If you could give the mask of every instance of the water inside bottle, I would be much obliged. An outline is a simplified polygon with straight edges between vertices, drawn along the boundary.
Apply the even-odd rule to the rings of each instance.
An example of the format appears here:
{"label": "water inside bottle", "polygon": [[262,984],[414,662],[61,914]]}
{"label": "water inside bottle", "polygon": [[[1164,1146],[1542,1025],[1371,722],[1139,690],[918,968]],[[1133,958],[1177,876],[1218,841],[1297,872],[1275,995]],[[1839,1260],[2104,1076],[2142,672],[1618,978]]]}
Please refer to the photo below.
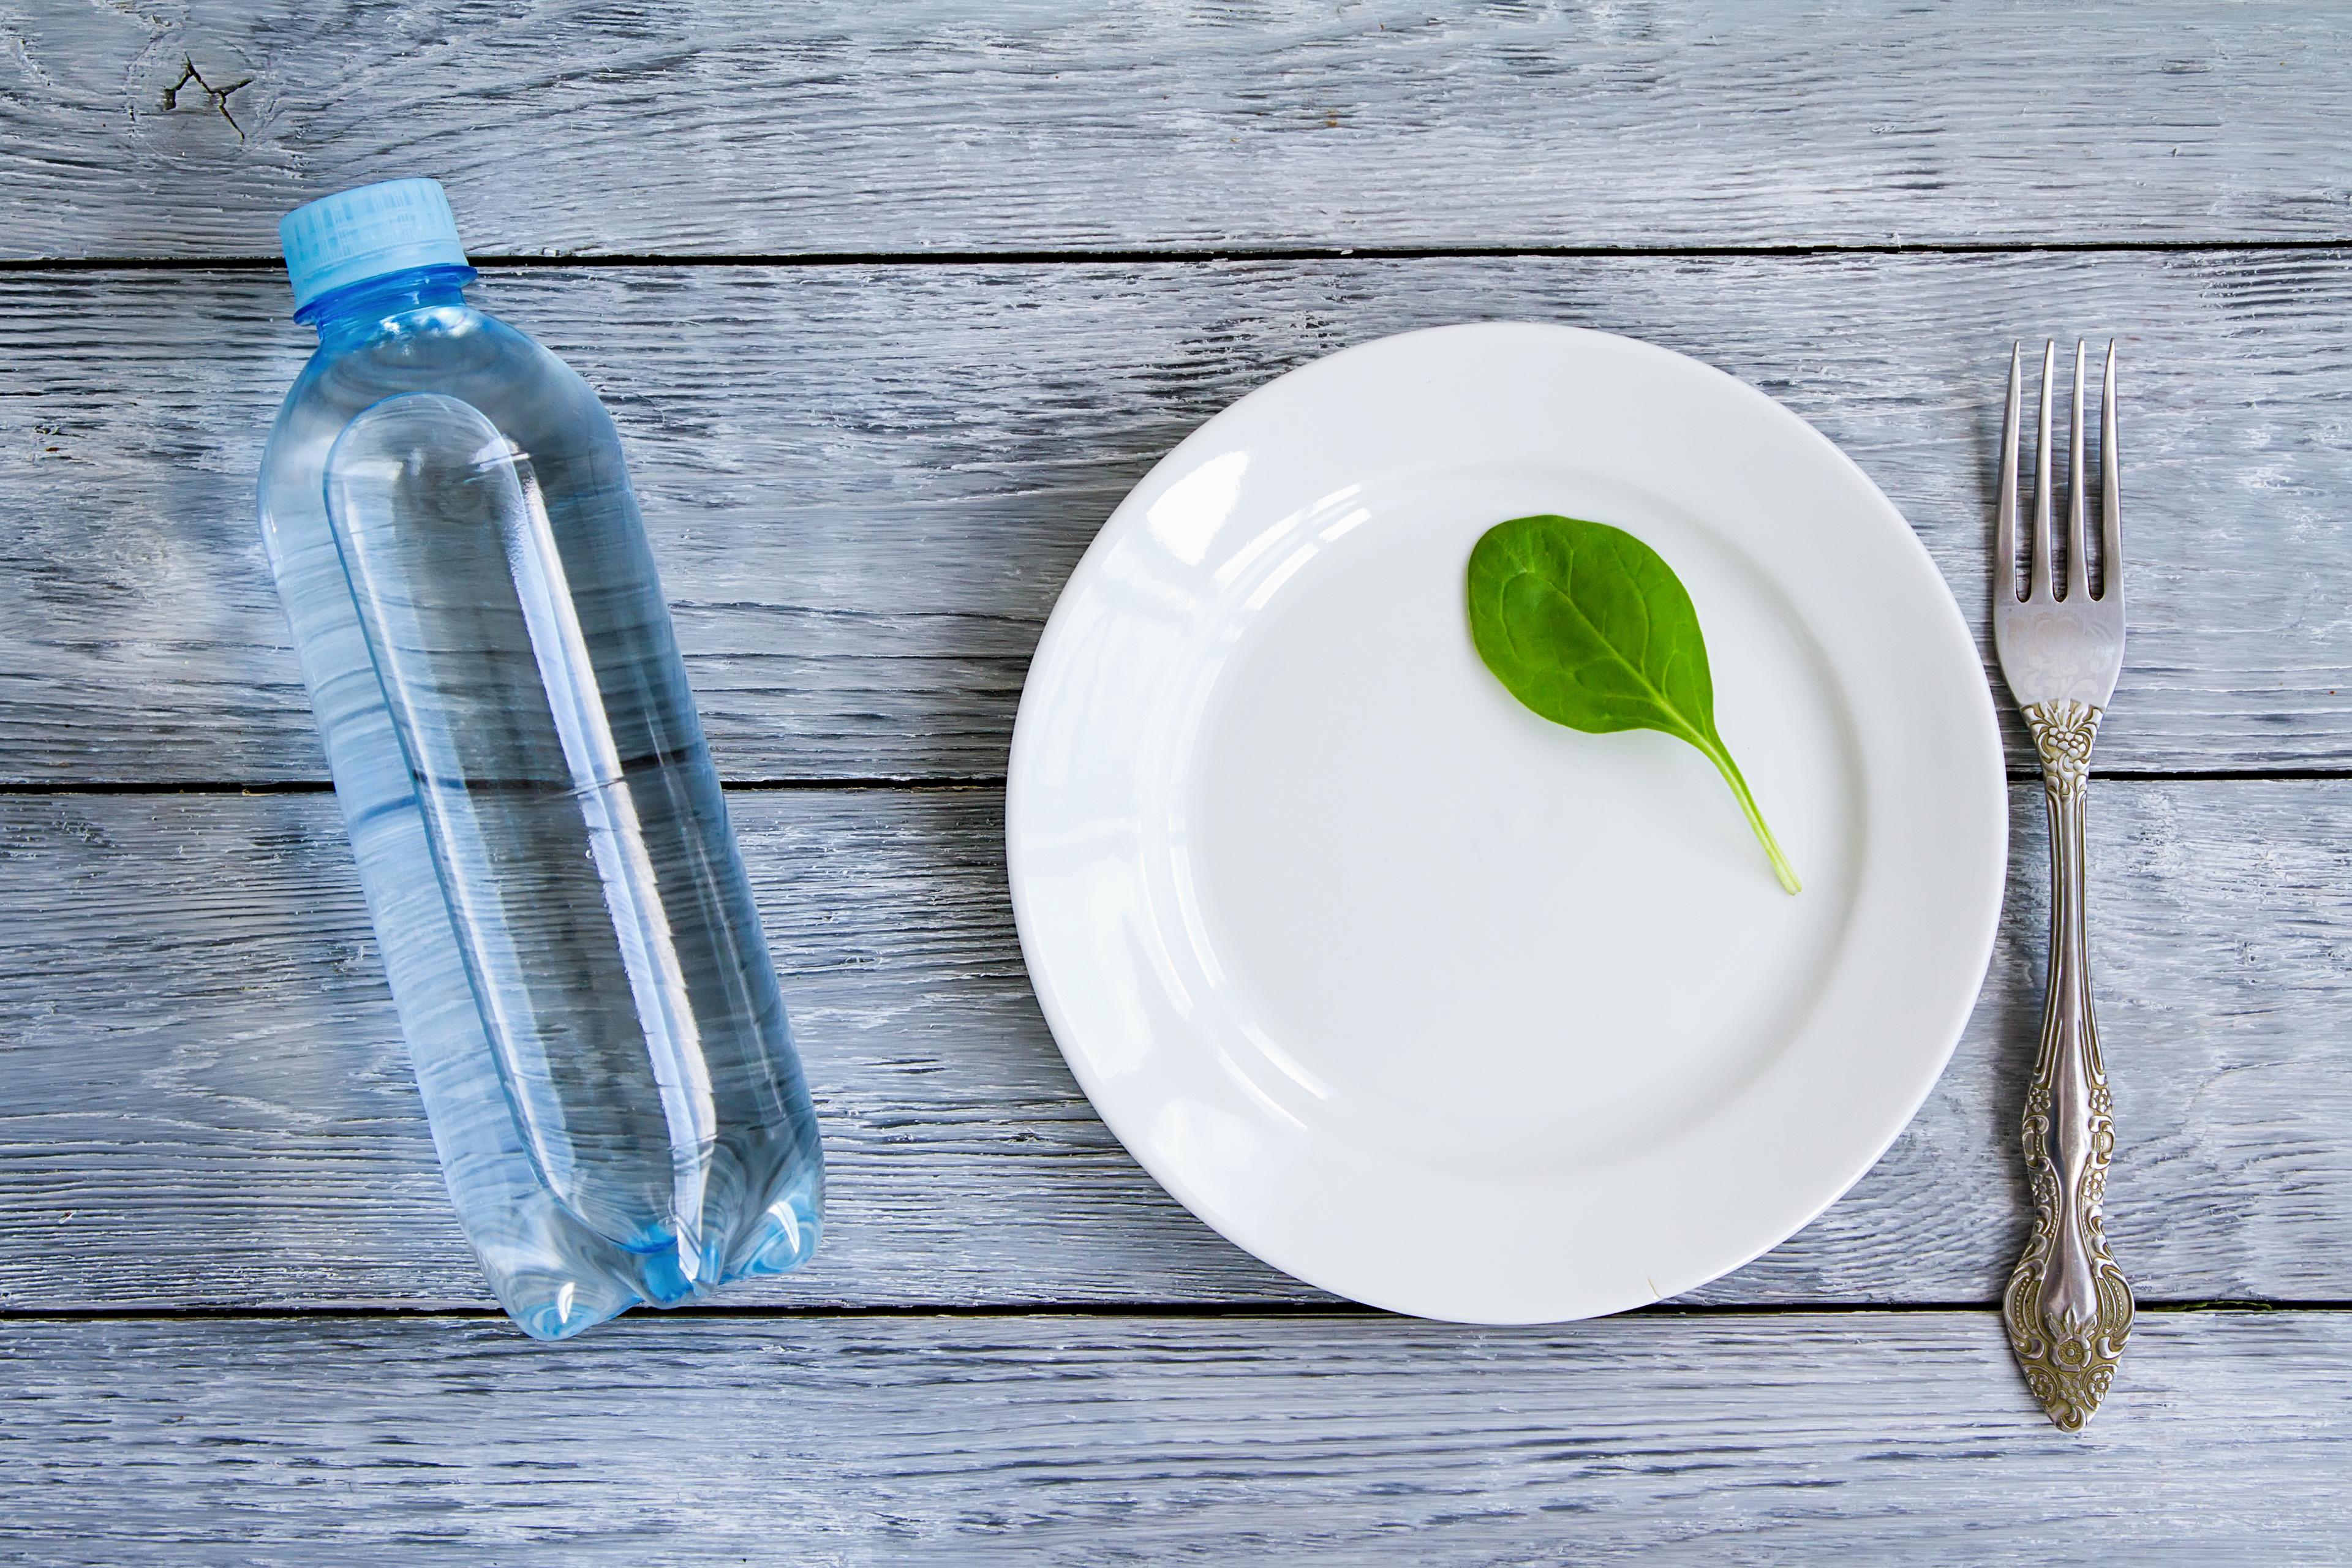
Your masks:
{"label": "water inside bottle", "polygon": [[[674,921],[667,898],[696,889],[709,809],[697,810],[695,764],[709,772],[698,738],[655,734],[663,694],[635,690],[650,674],[628,655],[654,628],[630,626],[633,595],[604,582],[573,583],[532,465],[470,404],[423,392],[387,397],[359,414],[334,444],[326,465],[327,510],[421,809],[475,999],[530,1156],[551,1192],[583,1226],[634,1253],[674,1253],[681,1285],[717,1277],[728,1238],[703,1235],[718,1121],[695,990],[718,994],[722,1016],[757,1008],[732,954],[709,951],[723,917]],[[613,677],[635,700],[608,704],[603,693]],[[597,574],[594,538],[572,542]],[[604,681],[590,651],[590,630],[604,654]],[[682,757],[662,745],[691,739]]]}

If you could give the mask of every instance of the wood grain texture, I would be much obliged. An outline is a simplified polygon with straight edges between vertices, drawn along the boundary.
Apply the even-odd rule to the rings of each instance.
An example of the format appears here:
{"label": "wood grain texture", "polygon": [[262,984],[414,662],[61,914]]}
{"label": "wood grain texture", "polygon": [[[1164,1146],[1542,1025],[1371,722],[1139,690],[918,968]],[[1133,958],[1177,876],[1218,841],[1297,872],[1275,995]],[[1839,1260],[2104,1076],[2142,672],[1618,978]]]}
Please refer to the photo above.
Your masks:
{"label": "wood grain texture", "polygon": [[353,1555],[414,1563],[940,1563],[1507,1564],[1618,1563],[1998,1564],[2076,1561],[2192,1564],[2336,1562],[2352,1531],[2352,1313],[2205,1313],[2145,1316],[2116,1392],[2085,1436],[2057,1434],[2029,1403],[1991,1313],[1632,1317],[1545,1331],[1457,1329],[1388,1318],[634,1321],[551,1351],[481,1320],[0,1323],[0,1547],[26,1563],[289,1563]]}
{"label": "wood grain texture", "polygon": [[[448,1209],[330,798],[232,795],[0,800],[0,1306],[18,1310],[487,1303]],[[834,1194],[824,1251],[800,1274],[730,1291],[725,1302],[807,1305],[1260,1302],[1316,1299],[1192,1221],[1132,1164],[1077,1092],[1034,1009],[1010,924],[995,791],[740,792],[732,802],[826,1130]],[[2341,1069],[2340,1024],[2352,987],[2339,937],[2352,913],[2352,782],[2105,784],[2093,790],[2092,896],[2097,978],[2121,1134],[2109,1204],[2114,1247],[2144,1299],[2351,1300],[2352,1084]],[[1697,1296],[1710,1302],[1992,1302],[2015,1257],[2027,1215],[2014,1132],[2038,1017],[2047,889],[2037,793],[2021,788],[2010,903],[1987,992],[1945,1078],[1893,1151],[1853,1193],[1791,1242]]]}
{"label": "wood grain texture", "polygon": [[2352,87],[2352,23],[2329,6],[2207,6],[2179,0],[2074,8],[2060,20],[2028,4],[1924,7],[1899,3],[1489,5],[1448,17],[1389,0],[1286,0],[1239,9],[1192,1],[1147,6],[806,4],[784,12],[747,0],[652,7],[565,1],[485,7],[374,0],[70,6],[18,2],[0,8],[0,254],[39,257],[275,255],[275,220],[292,205],[353,183],[418,173],[445,179],[477,252],[677,254],[1301,246],[1678,245],[2352,238],[2352,183],[2339,152]]}
{"label": "wood grain texture", "polygon": [[[479,297],[542,336],[607,395],[629,450],[708,726],[730,777],[998,777],[1020,684],[1042,620],[1083,548],[1130,485],[1199,421],[1288,366],[1391,331],[1465,319],[1518,317],[1609,327],[1698,353],[1780,398],[1843,445],[1903,509],[1981,629],[2000,389],[2012,335],[2121,335],[2132,631],[2122,689],[2101,739],[2100,765],[2121,769],[2340,766],[2352,762],[2352,623],[2341,607],[2352,547],[2352,255],[2328,252],[1475,260],[937,268],[867,267],[533,270],[496,275]],[[0,618],[12,641],[0,670],[0,780],[258,781],[323,774],[251,513],[268,422],[309,348],[274,278],[214,272],[0,276]],[[2011,720],[2014,761],[2032,755]]]}
{"label": "wood grain texture", "polygon": [[[444,177],[478,256],[904,258],[906,264],[501,268],[481,292],[598,384],[623,426],[721,764],[735,780],[994,780],[1037,628],[1080,550],[1128,487],[1198,421],[1284,368],[1404,327],[1510,315],[1609,327],[1695,352],[1777,395],[1842,443],[1905,509],[1980,629],[1998,382],[2011,336],[2122,336],[2134,641],[2101,764],[2143,771],[2352,767],[2352,250],[2247,250],[2268,242],[2352,247],[2352,16],[2315,6],[1920,7],[1893,0],[1496,5],[1443,19],[1381,0],[1137,6],[369,0],[0,5],[0,262],[154,258],[165,270],[0,272],[0,788],[314,781],[322,771],[250,516],[262,435],[308,347],[274,271],[201,264],[274,256],[277,216],[340,185],[414,172]],[[835,1196],[817,1263],[679,1318],[641,1313],[552,1351],[491,1318],[405,1315],[488,1304],[445,1201],[331,801],[316,793],[0,795],[0,1560],[42,1563],[1150,1562],[2271,1563],[2336,1560],[2352,1541],[2352,1311],[2146,1312],[2110,1405],[2086,1439],[2053,1433],[2024,1394],[1990,1310],[1655,1313],[1540,1332],[1461,1330],[1345,1311],[1226,1246],[1151,1184],[1088,1110],[1037,1017],[1010,929],[995,789],[739,791],[734,804],[825,1121]],[[2352,1300],[2352,1097],[2336,1047],[2351,980],[2352,781],[2105,783],[2093,795],[2093,921],[2120,1130],[2112,1234],[2145,1300]],[[1949,1072],[1881,1165],[1806,1233],[1695,1299],[1717,1305],[1990,1303],[2023,1229],[2013,1131],[2036,1016],[2044,900],[2039,806],[2026,787],[1994,972]],[[1569,256],[1016,265],[1017,256],[1349,248],[1570,250]]]}

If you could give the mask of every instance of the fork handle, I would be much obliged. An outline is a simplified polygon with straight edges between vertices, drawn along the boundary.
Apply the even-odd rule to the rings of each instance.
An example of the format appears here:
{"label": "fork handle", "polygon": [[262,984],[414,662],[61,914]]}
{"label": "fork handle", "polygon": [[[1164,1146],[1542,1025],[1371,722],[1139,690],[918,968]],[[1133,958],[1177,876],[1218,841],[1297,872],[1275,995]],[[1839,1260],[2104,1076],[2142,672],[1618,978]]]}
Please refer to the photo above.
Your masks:
{"label": "fork handle", "polygon": [[2013,1349],[2032,1394],[2061,1429],[2080,1430],[2108,1391],[2135,1315],[2130,1287],[2110,1254],[2104,1233],[2103,1197],[2115,1140],[2111,1099],[2100,1057],[2090,985],[2084,899],[2085,803],[2091,750],[2103,710],[2072,700],[2023,708],[2042,763],[2052,853],[2052,923],[2047,997],[2038,1052],[2022,1121],[2023,1148],[2035,1212],[2032,1232],[2003,1298],[2003,1314]]}

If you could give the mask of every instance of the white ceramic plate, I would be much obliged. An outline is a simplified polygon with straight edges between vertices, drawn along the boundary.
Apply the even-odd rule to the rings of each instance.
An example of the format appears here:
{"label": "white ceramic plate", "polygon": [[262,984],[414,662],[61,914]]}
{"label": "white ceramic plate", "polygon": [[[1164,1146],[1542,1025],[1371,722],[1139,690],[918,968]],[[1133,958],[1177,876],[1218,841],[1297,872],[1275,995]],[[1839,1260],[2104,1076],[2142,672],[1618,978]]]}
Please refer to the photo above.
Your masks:
{"label": "white ceramic plate", "polygon": [[[1109,520],[1062,594],[1029,673],[1012,750],[1007,842],[1019,935],[1046,1018],[1087,1094],[1139,1163],[1199,1216],[1255,1255],[1332,1292],[1425,1317],[1497,1322],[1569,1320],[1669,1298],[1736,1268],[1792,1235],[1860,1177],[1911,1117],[1948,1059],[1986,972],[2002,884],[2007,810],[1995,715],[1974,643],[1936,569],[1892,504],[1830,441],[1762,394],[1687,357],[1606,333],[1492,323],[1414,332],[1349,350],[1284,376],[1210,421],[1160,464]],[[1660,551],[1692,592],[1712,658],[1719,729],[1806,886],[1785,895],[1715,770],[1686,744],[1652,732],[1581,735],[1525,710],[1478,662],[1465,625],[1464,569],[1474,541],[1498,521],[1557,511],[1625,527]]]}

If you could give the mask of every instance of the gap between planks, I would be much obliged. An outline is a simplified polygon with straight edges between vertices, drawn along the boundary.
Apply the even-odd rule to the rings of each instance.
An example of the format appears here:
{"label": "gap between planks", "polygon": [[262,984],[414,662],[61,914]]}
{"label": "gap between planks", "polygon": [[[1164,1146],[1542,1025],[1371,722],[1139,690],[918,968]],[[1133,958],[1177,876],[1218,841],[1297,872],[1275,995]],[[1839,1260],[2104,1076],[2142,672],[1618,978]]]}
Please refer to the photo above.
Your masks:
{"label": "gap between planks", "polygon": [[[21,781],[0,783],[0,797],[229,796],[323,795],[334,787],[327,779],[245,782],[237,780],[119,781]],[[725,780],[724,790],[732,793],[950,794],[1004,790],[1008,781],[1002,775],[982,776],[832,778],[813,776]],[[2352,767],[2092,771],[2092,781],[2119,784],[2139,784],[2320,782],[2352,780]],[[2011,784],[2032,784],[2041,777],[2037,771],[2011,767],[2005,776]]]}
{"label": "gap between planks", "polygon": [[[1867,257],[2319,253],[2352,249],[2352,238],[2263,240],[2149,240],[1720,245],[1327,247],[826,252],[482,254],[468,256],[469,265],[481,271],[542,268],[920,267],[1066,266],[1351,261],[1441,261],[1467,259],[1784,258]],[[277,256],[123,257],[0,258],[0,274],[87,273],[115,271],[275,271],[284,265]]]}
{"label": "gap between planks", "polygon": [[[794,1306],[768,1303],[705,1303],[667,1310],[646,1306],[631,1309],[631,1316],[738,1321],[891,1319],[998,1319],[1299,1321],[1320,1319],[1423,1321],[1460,1328],[1558,1327],[1591,1319],[1518,1325],[1446,1324],[1444,1320],[1413,1320],[1369,1305],[1340,1300],[1199,1301],[1201,1300],[998,1303],[883,1303]],[[453,1319],[497,1321],[508,1316],[499,1308],[419,1303],[323,1305],[0,1309],[0,1324],[210,1321],[227,1321]],[[1973,1300],[1858,1301],[1814,1300],[1757,1303],[1656,1302],[1604,1316],[1612,1318],[1695,1318],[1725,1319],[1840,1316],[1998,1315],[2000,1303]],[[2137,1315],[2317,1313],[2352,1311],[2352,1300],[2246,1299],[2134,1301]]]}

